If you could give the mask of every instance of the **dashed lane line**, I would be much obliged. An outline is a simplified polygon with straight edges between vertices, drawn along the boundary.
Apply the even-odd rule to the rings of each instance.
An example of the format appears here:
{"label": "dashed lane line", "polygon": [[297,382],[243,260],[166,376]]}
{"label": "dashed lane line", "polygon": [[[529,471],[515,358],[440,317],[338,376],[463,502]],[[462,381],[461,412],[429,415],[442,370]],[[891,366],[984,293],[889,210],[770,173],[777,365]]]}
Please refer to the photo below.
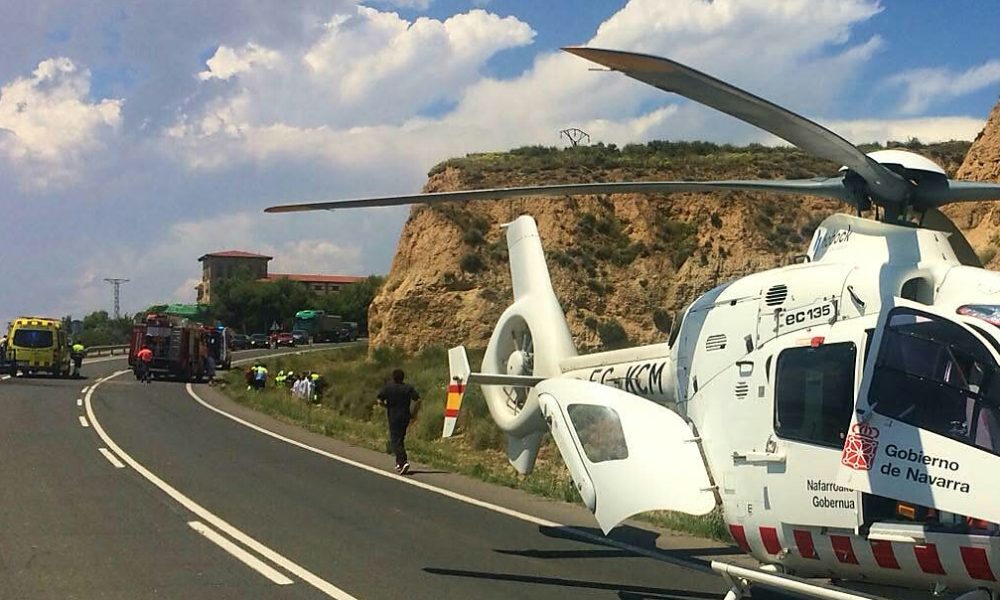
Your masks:
{"label": "dashed lane line", "polygon": [[80,425],[83,427],[89,427],[89,424],[84,416],[80,415],[79,418]]}
{"label": "dashed lane line", "polygon": [[338,600],[357,600],[355,597],[268,547],[230,524],[176,489],[158,477],[133,458],[114,442],[100,424],[95,415],[91,399],[94,392],[100,385],[109,380],[132,371],[123,369],[98,380],[91,386],[84,398],[85,408],[95,431],[107,446],[109,450],[156,487],[210,525],[259,555],[304,581],[331,598]]}

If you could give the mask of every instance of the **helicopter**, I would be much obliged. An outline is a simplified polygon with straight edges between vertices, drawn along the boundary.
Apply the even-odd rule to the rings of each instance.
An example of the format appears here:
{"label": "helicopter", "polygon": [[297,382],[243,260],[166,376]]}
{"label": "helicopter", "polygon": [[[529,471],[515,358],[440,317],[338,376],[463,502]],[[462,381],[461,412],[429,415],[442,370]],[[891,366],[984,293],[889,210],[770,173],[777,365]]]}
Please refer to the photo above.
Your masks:
{"label": "helicopter", "polygon": [[1000,600],[1000,273],[985,270],[962,233],[939,209],[949,203],[1000,199],[1000,184],[950,180],[940,166],[919,154],[895,149],[865,153],[827,128],[725,82],[666,58],[615,50],[571,46],[564,50],[667,92],[673,92],[761,128],[807,152],[843,165],[837,177],[797,180],[610,182],[459,191],[273,206],[271,213],[542,196],[747,190],[835,198],[855,211],[829,216],[817,226],[802,262],[752,274],[718,286],[692,301],[665,343],[579,355],[552,284],[535,220],[524,214],[505,226],[513,297],[490,336],[480,371],[472,372],[463,346],[449,350],[449,381],[443,436],[453,435],[466,386],[480,383],[493,421],[506,433],[508,460],[519,473],[530,474],[545,434],[551,435],[582,499],[606,534],[630,516],[655,509],[702,515],[719,508],[737,545],[761,563],[759,570],[713,562],[730,587],[727,599],[747,598],[757,584],[821,598],[871,598],[808,580],[815,577],[889,585],[967,599]]}

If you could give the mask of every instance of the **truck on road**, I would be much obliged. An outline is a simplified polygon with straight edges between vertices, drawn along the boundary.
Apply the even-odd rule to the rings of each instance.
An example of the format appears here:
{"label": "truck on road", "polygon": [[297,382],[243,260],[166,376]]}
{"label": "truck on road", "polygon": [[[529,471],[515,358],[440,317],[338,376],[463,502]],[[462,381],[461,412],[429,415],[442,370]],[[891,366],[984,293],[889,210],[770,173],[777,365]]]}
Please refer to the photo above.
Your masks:
{"label": "truck on road", "polygon": [[176,316],[156,314],[149,314],[140,322],[134,324],[131,338],[128,363],[134,367],[137,360],[136,354],[145,345],[153,351],[153,359],[150,365],[150,372],[155,376],[166,376],[188,381],[200,380],[204,377],[205,360],[209,351],[203,325]]}
{"label": "truck on road", "polygon": [[308,333],[310,343],[321,343],[335,341],[343,319],[338,315],[328,315],[324,310],[300,310],[295,315],[293,330],[302,330]]}

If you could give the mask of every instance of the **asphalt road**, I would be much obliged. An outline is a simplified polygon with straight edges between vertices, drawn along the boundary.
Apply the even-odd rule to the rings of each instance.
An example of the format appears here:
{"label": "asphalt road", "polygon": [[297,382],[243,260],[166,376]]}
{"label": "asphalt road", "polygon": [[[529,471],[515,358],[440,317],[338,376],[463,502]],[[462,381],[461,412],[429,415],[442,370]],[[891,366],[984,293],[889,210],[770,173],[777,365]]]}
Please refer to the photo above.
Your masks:
{"label": "asphalt road", "polygon": [[[719,598],[726,592],[720,577],[704,571],[705,558],[730,552],[709,546],[686,552],[689,540],[674,540],[677,551],[634,553],[629,546],[606,544],[596,535],[584,540],[561,524],[589,527],[578,506],[535,500],[513,491],[419,468],[408,483],[388,471],[390,457],[344,446],[263,418],[244,416],[283,434],[357,462],[352,465],[261,433],[202,405],[181,382],[136,383],[130,374],[102,380],[125,366],[121,360],[85,364],[86,381],[14,378],[0,383],[0,598],[283,598],[432,599],[555,598],[684,599]],[[656,548],[655,535],[625,527],[616,537],[646,548]],[[229,412],[241,413],[204,386],[191,387],[197,395]]]}

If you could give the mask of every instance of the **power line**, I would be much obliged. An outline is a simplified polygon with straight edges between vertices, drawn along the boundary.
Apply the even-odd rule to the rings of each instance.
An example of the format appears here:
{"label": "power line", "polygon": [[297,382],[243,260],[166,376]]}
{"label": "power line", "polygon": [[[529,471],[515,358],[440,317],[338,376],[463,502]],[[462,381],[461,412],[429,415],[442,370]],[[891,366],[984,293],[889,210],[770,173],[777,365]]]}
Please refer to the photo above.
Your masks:
{"label": "power line", "polygon": [[129,279],[117,278],[106,278],[103,280],[113,285],[114,305],[114,317],[116,320],[120,318],[120,287],[121,285],[130,281]]}

